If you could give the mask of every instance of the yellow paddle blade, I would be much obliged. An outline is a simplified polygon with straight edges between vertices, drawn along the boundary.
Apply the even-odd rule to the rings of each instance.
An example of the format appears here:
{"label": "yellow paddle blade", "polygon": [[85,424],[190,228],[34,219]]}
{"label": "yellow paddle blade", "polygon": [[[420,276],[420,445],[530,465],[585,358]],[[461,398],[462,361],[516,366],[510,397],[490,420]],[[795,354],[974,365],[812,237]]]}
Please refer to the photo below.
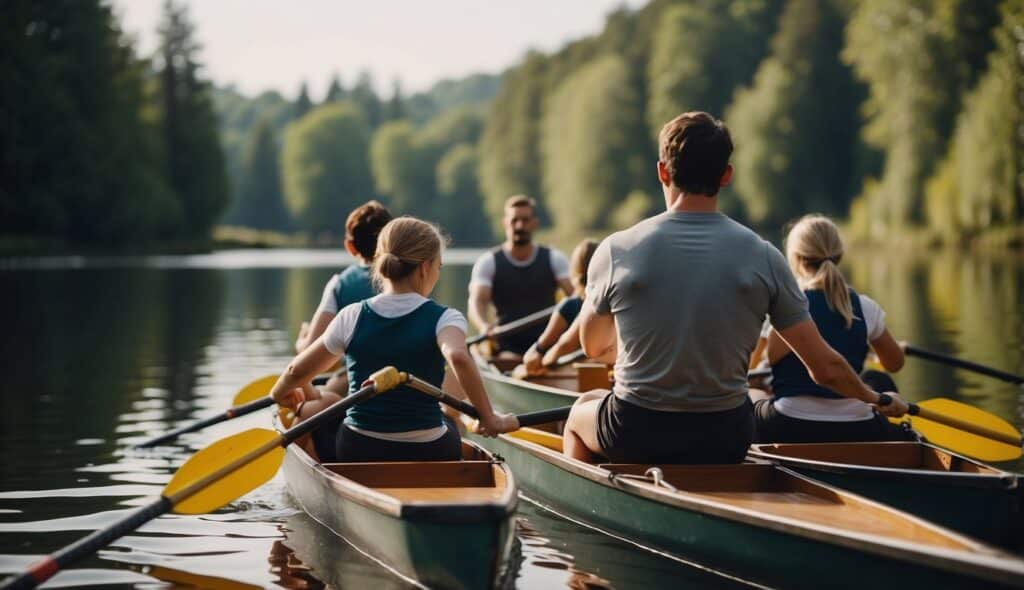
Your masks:
{"label": "yellow paddle blade", "polygon": [[174,512],[182,514],[204,514],[225,505],[266,482],[274,476],[283,459],[284,449],[280,446],[273,446],[244,464],[232,468],[232,463],[273,444],[280,439],[280,435],[272,430],[255,428],[222,439],[197,452],[180,468],[163,491],[162,495],[169,497],[211,474],[222,472],[221,478],[203,487],[174,506]]}
{"label": "yellow paddle blade", "polygon": [[245,404],[267,396],[279,377],[276,373],[262,377],[251,382],[242,388],[233,398],[232,405],[237,406]]}
{"label": "yellow paddle blade", "polygon": [[[908,416],[898,419],[889,419],[895,423],[909,418],[912,427],[924,436],[929,442],[975,459],[994,462],[1015,460],[1021,457],[1022,453],[1020,446],[1011,445],[918,416]],[[1020,438],[1020,432],[1012,425],[995,415],[970,405],[945,398],[934,398],[917,403],[920,407],[935,413],[971,423],[998,432],[1014,436]]]}

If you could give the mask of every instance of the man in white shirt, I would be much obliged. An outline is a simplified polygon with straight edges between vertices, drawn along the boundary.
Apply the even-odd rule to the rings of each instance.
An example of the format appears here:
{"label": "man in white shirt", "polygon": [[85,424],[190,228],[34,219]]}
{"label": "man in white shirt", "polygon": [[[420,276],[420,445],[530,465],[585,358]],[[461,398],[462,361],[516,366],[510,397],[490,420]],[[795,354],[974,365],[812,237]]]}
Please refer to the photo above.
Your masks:
{"label": "man in white shirt", "polygon": [[[557,288],[567,295],[573,291],[569,277],[569,260],[561,251],[532,243],[532,236],[539,223],[536,213],[536,202],[530,196],[512,196],[506,201],[503,223],[506,238],[503,244],[482,255],[474,265],[470,283],[469,318],[480,333],[492,333],[496,326],[505,324],[553,305]],[[537,339],[543,331],[545,322],[539,323],[514,333],[496,338],[500,351],[521,356]],[[489,307],[493,304],[497,321],[489,320]]]}

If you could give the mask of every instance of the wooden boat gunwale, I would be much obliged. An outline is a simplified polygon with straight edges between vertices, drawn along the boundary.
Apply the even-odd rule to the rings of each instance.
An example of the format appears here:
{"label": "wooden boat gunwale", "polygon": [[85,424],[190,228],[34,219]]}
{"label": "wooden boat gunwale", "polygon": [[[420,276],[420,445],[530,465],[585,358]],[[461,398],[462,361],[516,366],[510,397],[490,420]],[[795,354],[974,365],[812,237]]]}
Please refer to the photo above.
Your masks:
{"label": "wooden boat gunwale", "polygon": [[[1018,475],[982,463],[926,442],[885,441],[881,442],[805,443],[753,443],[748,452],[749,456],[785,465],[819,471],[834,473],[854,473],[898,479],[910,477],[920,481],[933,481],[941,486],[953,484],[976,487],[1000,489],[1010,491],[1020,488],[1020,479]],[[822,460],[772,453],[769,448],[778,446],[797,447],[835,445],[863,447],[895,445],[920,446],[939,453],[948,455],[958,461],[979,466],[986,472],[973,472],[877,466],[859,463],[849,463]]]}
{"label": "wooden boat gunwale", "polygon": [[[488,501],[462,502],[434,502],[424,501],[406,502],[332,470],[327,466],[374,465],[398,469],[408,465],[415,465],[421,462],[332,463],[323,464],[317,461],[301,448],[295,445],[290,445],[285,449],[306,468],[313,472],[317,478],[329,482],[331,490],[344,499],[396,518],[423,521],[457,523],[502,518],[514,513],[518,499],[518,491],[513,477],[507,465],[495,458],[480,461],[474,460],[429,462],[431,466],[446,467],[462,464],[487,465],[492,470],[496,487],[501,486],[502,490],[498,498]],[[472,441],[462,439],[464,455],[471,453],[480,456],[491,456],[491,454]],[[280,430],[280,419],[275,415],[274,424]],[[457,507],[463,508],[460,512],[452,511]]]}
{"label": "wooden boat gunwale", "polygon": [[673,492],[650,483],[612,476],[612,472],[602,466],[579,462],[540,444],[505,434],[498,437],[501,441],[519,448],[540,461],[544,461],[572,474],[609,488],[618,489],[647,500],[756,527],[798,536],[875,555],[926,564],[941,570],[959,573],[967,571],[978,577],[1005,583],[1024,584],[1024,562],[996,549],[912,515],[814,480],[784,467],[768,464],[746,464],[749,467],[773,469],[810,487],[826,491],[849,503],[861,504],[875,510],[898,515],[915,525],[947,538],[963,547],[959,550],[887,537],[871,533],[852,531],[773,514],[768,514],[717,501],[684,490]]}

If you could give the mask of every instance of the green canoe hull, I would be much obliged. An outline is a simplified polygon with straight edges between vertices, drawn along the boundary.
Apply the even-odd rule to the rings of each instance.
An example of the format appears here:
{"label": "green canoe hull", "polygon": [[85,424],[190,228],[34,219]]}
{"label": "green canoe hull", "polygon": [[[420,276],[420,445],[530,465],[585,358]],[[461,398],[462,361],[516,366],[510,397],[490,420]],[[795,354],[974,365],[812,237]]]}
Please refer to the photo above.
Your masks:
{"label": "green canoe hull", "polygon": [[485,368],[480,371],[485,381],[488,396],[493,406],[503,411],[519,414],[532,412],[568,406],[573,404],[578,396],[577,393],[522,381],[498,374],[492,370]]}
{"label": "green canoe hull", "polygon": [[789,588],[853,588],[888,587],[937,589],[941,588],[1016,587],[1024,586],[1024,576],[1019,572],[1007,574],[1005,584],[967,574],[955,567],[934,567],[908,559],[896,559],[858,549],[858,543],[830,542],[665,504],[624,491],[613,484],[581,476],[540,457],[505,437],[478,440],[479,444],[505,459],[514,472],[521,490],[543,506],[601,530],[686,561],[755,582]]}
{"label": "green canoe hull", "polygon": [[303,453],[289,449],[284,460],[283,469],[289,492],[305,512],[364,553],[402,575],[430,587],[462,589],[492,588],[501,577],[514,540],[514,524],[511,511],[498,510],[489,518],[470,519],[466,522],[438,522],[433,519],[419,520],[396,516],[369,505],[339,496],[329,479],[319,476],[309,465],[309,460]]}

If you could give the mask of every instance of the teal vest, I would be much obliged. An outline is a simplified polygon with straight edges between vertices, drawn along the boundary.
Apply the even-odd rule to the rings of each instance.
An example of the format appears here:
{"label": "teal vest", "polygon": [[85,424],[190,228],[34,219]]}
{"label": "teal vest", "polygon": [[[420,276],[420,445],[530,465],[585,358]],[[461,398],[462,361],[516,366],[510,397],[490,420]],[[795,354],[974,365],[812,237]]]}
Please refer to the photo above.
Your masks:
{"label": "teal vest", "polygon": [[376,295],[376,290],[373,285],[370,274],[370,267],[357,264],[349,267],[339,274],[339,279],[334,290],[334,297],[339,311],[350,304],[362,301]]}
{"label": "teal vest", "polygon": [[[429,300],[407,315],[387,319],[373,311],[365,300],[362,305],[352,338],[346,350],[346,365],[348,372],[350,394],[355,391],[377,370],[390,365],[439,387],[442,383],[445,371],[445,361],[437,344],[436,325],[446,308]],[[434,428],[442,425],[442,414],[436,399],[407,387],[403,386],[374,397],[349,409],[345,420],[346,424],[374,432],[401,432]]]}
{"label": "teal vest", "polygon": [[[867,339],[867,329],[859,297],[853,289],[848,289],[854,320],[848,329],[844,319],[839,312],[830,308],[822,290],[805,290],[809,305],[810,314],[824,340],[846,360],[856,373],[860,373],[869,350]],[[794,353],[790,352],[781,358],[772,368],[772,389],[776,399],[796,395],[810,395],[830,399],[839,399],[843,396],[815,383],[802,363]]]}

